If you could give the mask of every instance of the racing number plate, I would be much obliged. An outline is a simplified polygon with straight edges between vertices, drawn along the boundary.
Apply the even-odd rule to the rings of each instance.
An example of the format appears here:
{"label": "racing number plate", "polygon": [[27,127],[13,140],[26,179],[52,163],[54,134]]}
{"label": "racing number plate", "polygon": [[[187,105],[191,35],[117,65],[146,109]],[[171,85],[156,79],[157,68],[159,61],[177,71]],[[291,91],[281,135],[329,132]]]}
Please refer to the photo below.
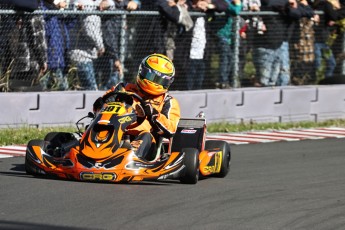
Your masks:
{"label": "racing number plate", "polygon": [[106,107],[102,109],[101,113],[105,113],[119,115],[123,114],[127,111],[126,110],[122,104],[117,102],[113,103],[109,103]]}

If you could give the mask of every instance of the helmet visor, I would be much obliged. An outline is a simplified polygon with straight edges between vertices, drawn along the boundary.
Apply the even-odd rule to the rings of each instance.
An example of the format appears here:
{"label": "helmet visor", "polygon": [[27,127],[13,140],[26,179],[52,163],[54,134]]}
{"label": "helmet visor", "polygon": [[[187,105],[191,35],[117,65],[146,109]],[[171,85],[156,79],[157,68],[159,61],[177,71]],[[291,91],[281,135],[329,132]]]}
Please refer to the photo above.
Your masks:
{"label": "helmet visor", "polygon": [[139,70],[139,76],[141,80],[146,79],[150,81],[160,85],[164,87],[162,88],[168,89],[171,84],[174,80],[174,77],[162,74],[163,73],[157,72],[148,68],[141,68],[140,72]]}

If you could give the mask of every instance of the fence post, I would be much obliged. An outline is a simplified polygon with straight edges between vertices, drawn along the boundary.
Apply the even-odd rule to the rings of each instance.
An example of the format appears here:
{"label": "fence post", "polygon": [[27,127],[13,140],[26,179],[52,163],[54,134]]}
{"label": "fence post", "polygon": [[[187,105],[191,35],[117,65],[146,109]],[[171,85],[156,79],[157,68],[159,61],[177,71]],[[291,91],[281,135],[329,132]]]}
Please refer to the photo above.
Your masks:
{"label": "fence post", "polygon": [[[342,57],[341,66],[341,75],[345,75],[345,61]],[[345,33],[343,33],[343,41],[341,45],[341,47],[342,53],[345,53]]]}
{"label": "fence post", "polygon": [[[120,60],[122,67],[123,71],[125,67],[124,65],[126,49],[127,44],[126,40],[127,34],[127,16],[125,13],[121,15],[121,26],[120,43]],[[121,83],[124,79],[124,76],[122,75],[119,80],[120,80]]]}
{"label": "fence post", "polygon": [[239,31],[240,29],[240,16],[236,16],[235,21],[235,26],[234,31],[235,29],[234,42],[234,46],[232,70],[232,76],[233,74],[232,81],[232,86],[233,88],[237,88],[241,87],[241,84],[239,76],[239,55],[240,37]]}

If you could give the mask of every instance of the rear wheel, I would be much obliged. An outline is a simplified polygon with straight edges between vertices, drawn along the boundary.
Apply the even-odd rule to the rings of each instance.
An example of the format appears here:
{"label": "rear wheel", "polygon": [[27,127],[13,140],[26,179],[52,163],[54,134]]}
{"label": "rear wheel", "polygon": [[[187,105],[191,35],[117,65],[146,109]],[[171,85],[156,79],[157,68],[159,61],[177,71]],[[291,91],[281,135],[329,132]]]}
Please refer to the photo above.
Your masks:
{"label": "rear wheel", "polygon": [[221,169],[219,173],[215,174],[215,176],[223,178],[224,177],[229,173],[230,169],[231,153],[230,146],[227,142],[223,141],[218,141],[210,140],[205,142],[205,150],[211,150],[218,149],[222,151],[222,160]]}
{"label": "rear wheel", "polygon": [[186,184],[195,184],[198,182],[199,174],[199,153],[197,149],[193,148],[186,148],[181,151],[185,153],[185,155],[183,161],[183,165],[184,163],[185,167],[183,170],[182,175],[180,178],[180,182]]}

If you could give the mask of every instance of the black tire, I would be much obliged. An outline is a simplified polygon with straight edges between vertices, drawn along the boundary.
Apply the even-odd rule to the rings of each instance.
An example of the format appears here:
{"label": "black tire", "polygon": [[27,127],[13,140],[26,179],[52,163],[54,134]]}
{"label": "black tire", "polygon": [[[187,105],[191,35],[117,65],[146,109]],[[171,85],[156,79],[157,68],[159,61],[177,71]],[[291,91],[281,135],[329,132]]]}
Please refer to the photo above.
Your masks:
{"label": "black tire", "polygon": [[44,139],[46,141],[48,141],[59,146],[62,144],[69,142],[76,139],[74,135],[72,133],[66,132],[51,132],[47,134]]}
{"label": "black tire", "polygon": [[199,176],[199,153],[197,149],[193,148],[185,148],[181,151],[185,153],[185,155],[183,161],[183,163],[185,166],[179,179],[181,183],[188,184],[195,184],[198,182]]}
{"label": "black tire", "polygon": [[51,132],[47,134],[46,135],[44,139],[46,141],[51,141],[55,139],[60,133],[61,132]]}
{"label": "black tire", "polygon": [[43,149],[45,145],[45,141],[41,140],[30,140],[27,146],[25,157],[25,170],[27,174],[37,176],[46,174],[43,171],[33,163],[33,159],[30,156],[29,150],[28,150],[30,146],[39,146]]}
{"label": "black tire", "polygon": [[50,132],[45,136],[44,141],[46,141],[46,147],[45,152],[52,156],[56,157],[60,157],[65,153],[69,151],[71,147],[75,146],[79,144],[79,142],[73,134],[68,132]]}
{"label": "black tire", "polygon": [[220,172],[214,175],[218,177],[223,178],[228,174],[230,170],[231,156],[231,151],[229,143],[228,143],[225,141],[220,141],[210,140],[205,142],[205,150],[209,150],[214,149],[216,148],[221,150],[223,152],[221,168]]}

